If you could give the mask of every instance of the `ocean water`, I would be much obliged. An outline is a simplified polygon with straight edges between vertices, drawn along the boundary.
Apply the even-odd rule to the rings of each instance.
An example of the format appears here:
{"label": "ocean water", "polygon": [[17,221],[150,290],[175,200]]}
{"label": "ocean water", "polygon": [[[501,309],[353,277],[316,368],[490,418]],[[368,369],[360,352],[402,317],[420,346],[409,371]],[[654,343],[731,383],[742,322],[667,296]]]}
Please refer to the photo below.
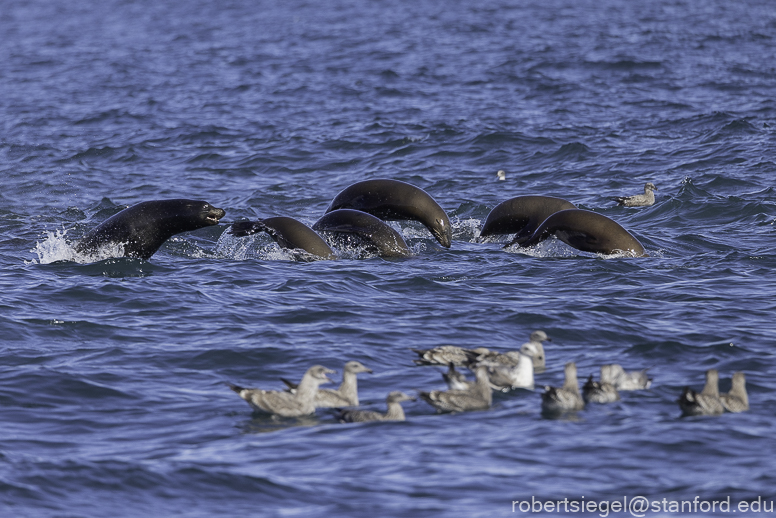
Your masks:
{"label": "ocean water", "polygon": [[[578,1],[248,2],[50,1],[3,2],[0,15],[0,511],[13,517],[174,516],[480,516],[606,514],[593,504],[646,498],[645,516],[695,515],[717,501],[773,508],[776,388],[776,191],[776,7],[771,1]],[[536,376],[537,390],[497,393],[489,411],[441,415],[423,401],[405,402],[406,422],[342,425],[328,409],[304,419],[275,419],[254,413],[225,383],[280,390],[280,377],[297,380],[314,363],[340,370],[347,360],[359,360],[375,372],[358,377],[363,406],[382,410],[387,392],[443,389],[442,368],[413,366],[411,349],[446,345],[514,350],[537,328],[548,332],[547,371]],[[411,259],[382,259],[344,248],[338,261],[297,262],[264,234],[238,239],[224,233],[230,222],[243,218],[290,216],[314,224],[335,195],[353,182],[372,178],[395,178],[424,188],[449,213],[454,227],[453,247],[444,250],[417,222],[392,222],[414,250]],[[503,200],[528,193],[561,197],[617,221],[645,245],[649,258],[606,257],[580,252],[553,239],[529,250],[502,249],[507,238],[481,244],[477,235],[489,211]],[[135,202],[167,198],[199,198],[228,211],[221,225],[177,235],[148,261],[123,258],[92,259],[74,255],[73,242],[104,219]],[[566,361],[576,361],[581,381],[608,362],[650,371],[654,386],[609,405],[592,405],[567,419],[548,419],[540,411],[542,385],[560,385]],[[746,372],[751,411],[708,418],[681,418],[676,400],[685,385],[700,390],[707,368],[719,369],[724,392],[734,371]],[[612,197],[640,193],[648,180],[660,189],[652,207],[618,208]],[[586,514],[544,505],[563,500],[588,505]],[[697,498],[700,507],[670,507]]]}

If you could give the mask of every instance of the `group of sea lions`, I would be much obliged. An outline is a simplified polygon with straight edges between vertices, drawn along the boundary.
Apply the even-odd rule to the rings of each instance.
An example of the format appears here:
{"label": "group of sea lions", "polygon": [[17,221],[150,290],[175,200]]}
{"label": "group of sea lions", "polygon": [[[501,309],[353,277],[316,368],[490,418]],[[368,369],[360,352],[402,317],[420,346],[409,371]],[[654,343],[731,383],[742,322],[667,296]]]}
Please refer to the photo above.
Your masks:
{"label": "group of sea lions", "polygon": [[[452,228],[448,215],[430,195],[418,187],[398,180],[376,179],[358,182],[346,188],[335,197],[324,214],[311,228],[294,218],[282,216],[233,223],[229,232],[238,237],[265,231],[280,247],[299,252],[307,258],[334,260],[337,256],[325,238],[334,239],[351,236],[382,257],[409,257],[411,251],[401,234],[385,222],[396,220],[414,220],[423,224],[443,247],[450,248],[452,243]],[[514,239],[506,246],[530,247],[554,236],[577,250],[607,255],[623,253],[638,257],[647,255],[641,243],[625,229],[610,218],[591,211],[579,209],[569,201],[547,196],[519,196],[500,203],[489,214],[480,234],[481,238],[496,235],[515,234]],[[203,201],[174,199],[142,202],[128,208],[107,219],[84,236],[75,247],[78,253],[95,253],[109,245],[116,246],[122,256],[149,259],[166,240],[176,234],[218,224],[226,212]]]}

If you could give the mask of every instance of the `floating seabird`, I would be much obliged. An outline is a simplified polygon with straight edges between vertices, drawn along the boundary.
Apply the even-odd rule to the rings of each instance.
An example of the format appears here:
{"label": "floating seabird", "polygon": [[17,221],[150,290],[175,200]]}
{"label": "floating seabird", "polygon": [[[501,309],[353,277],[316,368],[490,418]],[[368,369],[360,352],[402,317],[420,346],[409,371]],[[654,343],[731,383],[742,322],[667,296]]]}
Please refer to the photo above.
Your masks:
{"label": "floating seabird", "polygon": [[745,411],[749,409],[748,396],[745,385],[746,384],[745,375],[743,372],[734,372],[732,379],[732,386],[730,391],[725,394],[720,394],[720,400],[726,411],[735,413]]}
{"label": "floating seabird", "polygon": [[655,198],[654,191],[658,190],[656,186],[653,183],[649,182],[645,184],[644,190],[644,194],[636,195],[625,197],[617,197],[613,199],[620,205],[629,207],[644,206],[650,206],[654,204]]}
{"label": "floating seabird", "polygon": [[545,369],[545,354],[542,342],[547,341],[552,341],[543,330],[537,330],[532,332],[529,339],[531,341],[522,344],[520,351],[523,354],[531,357],[535,371],[540,372]]}
{"label": "floating seabird", "polygon": [[315,365],[307,370],[294,393],[282,391],[271,391],[239,387],[230,383],[230,388],[251,405],[254,410],[285,417],[294,417],[312,414],[315,410],[315,396],[321,384],[333,382],[325,375],[335,373],[335,371],[319,365]]}
{"label": "floating seabird", "polygon": [[495,390],[507,390],[515,388],[522,388],[533,390],[534,386],[534,365],[531,358],[517,351],[511,351],[504,353],[490,352],[478,355],[472,362],[473,366],[484,366],[488,368],[488,376],[491,387]]}
{"label": "floating seabird", "polygon": [[488,372],[487,367],[480,365],[475,368],[476,383],[473,388],[466,390],[457,390],[441,391],[437,390],[429,392],[419,392],[420,397],[438,410],[445,412],[457,412],[489,409],[492,403],[492,396],[490,384],[488,380]]}
{"label": "floating seabird", "polygon": [[621,365],[617,364],[602,365],[600,378],[602,382],[606,382],[612,384],[618,390],[623,391],[627,391],[647,389],[651,386],[652,380],[647,374],[647,369],[643,369],[638,371],[625,371]]}
{"label": "floating seabird", "polygon": [[583,398],[586,403],[608,403],[620,400],[619,394],[616,388],[610,383],[601,381],[599,382],[593,380],[593,376],[591,374],[582,388],[582,392]]}
{"label": "floating seabird", "polygon": [[698,393],[688,387],[684,388],[683,392],[678,400],[678,403],[684,415],[688,416],[707,415],[718,415],[723,413],[724,409],[719,397],[718,386],[718,371],[715,369],[710,369],[706,371],[706,383],[702,392]]}
{"label": "floating seabird", "polygon": [[580,410],[584,408],[585,404],[580,394],[577,377],[577,369],[574,362],[567,362],[564,369],[565,377],[564,385],[560,388],[545,386],[545,391],[542,395],[542,411],[551,414]]}
{"label": "floating seabird", "polygon": [[[343,379],[341,385],[336,389],[319,389],[315,397],[314,403],[316,408],[331,408],[355,406],[359,405],[357,382],[357,373],[372,373],[373,371],[357,361],[349,361],[344,365],[343,372]],[[285,379],[280,379],[289,387],[289,391],[293,392],[297,389],[297,385]]]}
{"label": "floating seabird", "polygon": [[502,181],[506,180],[506,172],[503,170],[498,170],[497,173],[498,180]]}
{"label": "floating seabird", "polygon": [[405,414],[400,402],[415,400],[416,398],[407,395],[399,391],[390,392],[386,399],[387,407],[387,412],[384,414],[374,411],[345,409],[347,410],[340,410],[338,418],[343,423],[379,421],[405,421]]}
{"label": "floating seabird", "polygon": [[467,390],[473,388],[476,384],[476,382],[467,380],[465,376],[462,372],[456,370],[454,364],[450,363],[447,372],[441,373],[450,390]]}
{"label": "floating seabird", "polygon": [[474,349],[466,349],[455,346],[447,345],[425,350],[415,349],[411,349],[421,357],[413,361],[418,365],[432,365],[447,366],[452,363],[456,366],[465,366],[469,363],[472,356],[488,352],[488,349],[481,347]]}

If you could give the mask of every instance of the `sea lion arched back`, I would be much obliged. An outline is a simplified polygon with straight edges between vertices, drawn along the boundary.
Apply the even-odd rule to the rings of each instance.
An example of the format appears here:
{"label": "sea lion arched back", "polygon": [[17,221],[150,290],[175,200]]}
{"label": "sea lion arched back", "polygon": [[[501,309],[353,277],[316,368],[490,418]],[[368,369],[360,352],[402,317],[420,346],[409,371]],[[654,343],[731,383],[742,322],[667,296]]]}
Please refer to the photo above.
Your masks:
{"label": "sea lion arched back", "polygon": [[229,232],[238,237],[247,236],[259,232],[266,232],[280,247],[288,249],[299,249],[315,256],[327,259],[336,259],[336,255],[325,241],[311,228],[293,218],[279,216],[253,221],[234,222]]}
{"label": "sea lion arched back", "polygon": [[313,225],[313,230],[326,232],[354,234],[376,247],[380,257],[407,257],[411,255],[411,251],[400,234],[380,219],[365,212],[349,209],[339,209],[326,214]]}
{"label": "sea lion arched back", "polygon": [[596,253],[611,254],[622,252],[629,252],[638,257],[647,256],[645,249],[639,241],[620,225],[606,216],[590,211],[578,209],[569,209],[552,214],[541,224],[529,239],[519,245],[523,247],[532,246],[554,235],[567,244],[579,250]]}
{"label": "sea lion arched back", "polygon": [[413,185],[396,180],[386,179],[375,179],[355,183],[340,192],[333,200],[325,212],[327,213],[340,209],[353,209],[368,213],[384,220],[415,220],[424,224],[441,245],[448,248],[451,246],[452,230],[449,218],[445,212],[433,198],[423,190]]}
{"label": "sea lion arched back", "polygon": [[517,234],[511,244],[520,243],[528,239],[544,220],[554,213],[563,210],[577,208],[574,204],[563,199],[546,196],[516,196],[499,204],[488,214],[479,237],[485,237],[498,234]]}

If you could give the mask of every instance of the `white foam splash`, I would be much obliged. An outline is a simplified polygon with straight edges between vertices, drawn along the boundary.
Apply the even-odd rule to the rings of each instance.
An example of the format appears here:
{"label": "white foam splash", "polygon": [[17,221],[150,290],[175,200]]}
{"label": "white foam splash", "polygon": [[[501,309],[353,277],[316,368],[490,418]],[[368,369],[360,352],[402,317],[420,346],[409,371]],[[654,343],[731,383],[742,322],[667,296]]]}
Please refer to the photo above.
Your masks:
{"label": "white foam splash", "polygon": [[553,236],[533,246],[527,247],[512,246],[506,249],[510,252],[517,252],[534,257],[546,257],[561,258],[574,257],[584,253],[570,246]]}
{"label": "white foam splash", "polygon": [[214,252],[215,256],[222,258],[240,261],[250,259],[257,259],[273,261],[286,261],[309,260],[315,257],[310,254],[282,248],[267,237],[260,234],[244,237],[236,237],[224,231],[217,241]]}
{"label": "white foam splash", "polygon": [[66,237],[67,233],[66,229],[63,230],[47,231],[46,236],[42,241],[36,242],[35,248],[30,251],[36,254],[38,258],[37,260],[25,261],[25,264],[48,264],[60,261],[67,261],[79,263],[89,263],[111,258],[124,256],[124,243],[108,243],[101,247],[95,253],[80,253],[75,250],[75,244],[70,242]]}
{"label": "white foam splash", "polygon": [[554,236],[552,236],[546,240],[529,247],[523,248],[515,246],[510,247],[506,250],[513,253],[520,253],[534,257],[566,258],[579,256],[593,258],[598,258],[606,260],[639,257],[633,251],[620,251],[610,254],[598,253],[581,251],[574,248]]}
{"label": "white foam splash", "polygon": [[479,242],[482,223],[482,220],[472,217],[465,219],[460,219],[459,217],[455,217],[451,222],[454,236],[457,238],[462,238],[474,243]]}

